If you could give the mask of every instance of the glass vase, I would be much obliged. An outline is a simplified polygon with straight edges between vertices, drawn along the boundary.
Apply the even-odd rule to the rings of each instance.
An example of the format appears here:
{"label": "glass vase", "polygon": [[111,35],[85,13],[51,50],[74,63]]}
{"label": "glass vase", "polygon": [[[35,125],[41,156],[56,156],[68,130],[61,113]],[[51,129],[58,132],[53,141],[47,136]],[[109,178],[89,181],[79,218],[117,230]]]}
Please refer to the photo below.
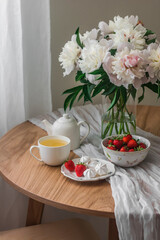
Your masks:
{"label": "glass vase", "polygon": [[126,104],[122,107],[121,105],[117,104],[112,108],[108,111],[108,109],[111,103],[108,97],[104,98],[106,97],[102,96],[102,101],[103,111],[101,127],[101,138],[103,139],[107,136],[125,134],[135,134],[136,132],[136,107],[137,103],[130,97],[127,101]]}

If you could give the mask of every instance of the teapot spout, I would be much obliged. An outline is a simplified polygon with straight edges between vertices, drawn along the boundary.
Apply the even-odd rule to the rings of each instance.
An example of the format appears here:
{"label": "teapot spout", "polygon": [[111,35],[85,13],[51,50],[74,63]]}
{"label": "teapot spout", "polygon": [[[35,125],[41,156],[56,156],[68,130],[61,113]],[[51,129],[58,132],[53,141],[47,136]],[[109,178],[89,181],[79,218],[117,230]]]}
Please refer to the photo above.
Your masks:
{"label": "teapot spout", "polygon": [[41,122],[43,122],[46,130],[49,136],[53,135],[52,134],[52,124],[50,123],[45,119]]}

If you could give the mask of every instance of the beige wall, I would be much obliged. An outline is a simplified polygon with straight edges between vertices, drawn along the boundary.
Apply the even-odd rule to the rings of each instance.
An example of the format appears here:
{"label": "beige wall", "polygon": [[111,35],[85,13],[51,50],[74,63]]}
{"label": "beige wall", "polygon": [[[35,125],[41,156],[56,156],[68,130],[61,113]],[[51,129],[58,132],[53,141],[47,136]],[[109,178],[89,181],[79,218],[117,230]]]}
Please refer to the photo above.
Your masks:
{"label": "beige wall", "polygon": [[[58,107],[62,107],[64,100],[64,96],[61,96],[62,92],[68,88],[75,86],[74,77],[74,73],[64,78],[63,77],[62,70],[59,64],[58,59],[59,54],[62,48],[66,42],[70,40],[71,36],[75,31],[78,26],[79,26],[82,33],[95,27],[97,27],[99,21],[103,20],[107,22],[109,19],[113,19],[114,16],[119,15],[124,17],[126,15],[138,15],[139,17],[146,26],[156,32],[158,37],[160,38],[160,16],[159,12],[160,8],[160,1],[158,0],[103,0],[51,0],[51,40],[52,62],[52,86],[53,106],[53,110]],[[160,99],[157,103],[156,96],[149,90],[147,90],[143,104],[160,105]],[[96,102],[101,102],[101,97],[99,96],[96,100]]]}

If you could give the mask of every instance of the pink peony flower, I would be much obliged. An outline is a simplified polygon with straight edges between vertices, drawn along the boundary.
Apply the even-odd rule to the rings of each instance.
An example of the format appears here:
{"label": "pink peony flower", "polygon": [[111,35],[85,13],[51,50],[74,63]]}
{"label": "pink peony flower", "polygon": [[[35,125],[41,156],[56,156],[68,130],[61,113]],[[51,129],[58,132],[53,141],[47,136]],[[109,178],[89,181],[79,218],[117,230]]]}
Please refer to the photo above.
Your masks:
{"label": "pink peony flower", "polygon": [[140,57],[135,55],[128,55],[124,56],[123,60],[123,64],[124,64],[126,68],[132,67],[136,67],[137,66],[140,59]]}

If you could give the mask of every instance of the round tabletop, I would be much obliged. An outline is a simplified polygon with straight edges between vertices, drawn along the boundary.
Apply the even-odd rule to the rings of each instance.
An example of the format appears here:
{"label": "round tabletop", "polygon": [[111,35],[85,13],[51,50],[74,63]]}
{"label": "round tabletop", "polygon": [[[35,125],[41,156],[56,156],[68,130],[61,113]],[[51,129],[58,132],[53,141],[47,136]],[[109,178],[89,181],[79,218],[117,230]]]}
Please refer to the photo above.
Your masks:
{"label": "round tabletop", "polygon": [[[95,182],[76,182],[65,177],[61,174],[60,167],[52,167],[48,166],[43,163],[38,161],[30,155],[29,149],[31,145],[36,144],[39,138],[46,135],[46,132],[28,121],[26,121],[11,130],[0,139],[0,175],[11,185],[20,192],[42,203],[70,211],[107,217],[114,218],[114,202],[111,190],[110,185],[106,180]],[[139,106],[137,114],[137,125],[145,130],[150,131],[154,128],[154,134],[160,135],[160,128],[158,123],[157,126],[155,120],[159,122],[160,112],[160,107],[149,107]],[[77,157],[72,151],[69,158],[73,158]]]}
{"label": "round tabletop", "polygon": [[[111,191],[110,184],[104,180],[96,182],[77,182],[64,177],[61,173],[60,167],[54,167],[48,166],[43,163],[38,161],[30,155],[29,149],[31,145],[36,144],[39,138],[46,135],[46,132],[28,121],[26,121],[9,131],[0,141],[0,174],[5,180],[7,182],[20,192],[28,196],[29,197],[45,204],[70,211],[114,218],[114,202]],[[73,158],[77,157],[72,151],[69,158]]]}

